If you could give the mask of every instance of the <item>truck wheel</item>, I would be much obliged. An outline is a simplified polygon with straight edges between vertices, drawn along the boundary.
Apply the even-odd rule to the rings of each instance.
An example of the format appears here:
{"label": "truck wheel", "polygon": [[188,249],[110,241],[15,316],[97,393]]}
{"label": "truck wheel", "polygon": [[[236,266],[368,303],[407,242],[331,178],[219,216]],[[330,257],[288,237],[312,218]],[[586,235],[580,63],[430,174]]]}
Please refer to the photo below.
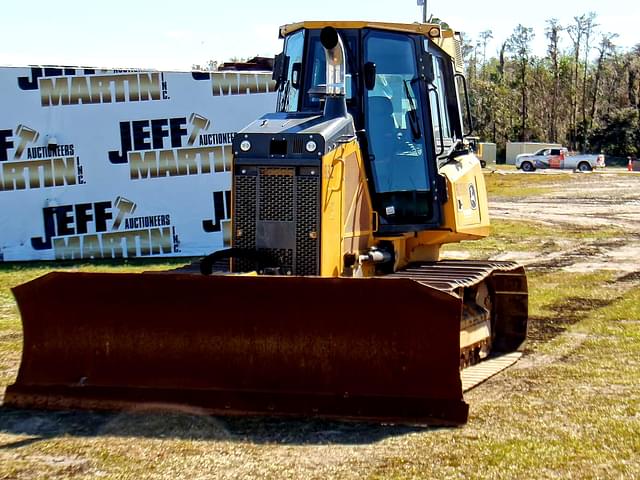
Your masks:
{"label": "truck wheel", "polygon": [[578,170],[584,172],[589,171],[593,170],[592,169],[591,165],[587,162],[580,162],[578,166]]}
{"label": "truck wheel", "polygon": [[526,172],[531,172],[535,170],[535,168],[532,163],[528,161],[524,161],[521,165],[521,169]]}

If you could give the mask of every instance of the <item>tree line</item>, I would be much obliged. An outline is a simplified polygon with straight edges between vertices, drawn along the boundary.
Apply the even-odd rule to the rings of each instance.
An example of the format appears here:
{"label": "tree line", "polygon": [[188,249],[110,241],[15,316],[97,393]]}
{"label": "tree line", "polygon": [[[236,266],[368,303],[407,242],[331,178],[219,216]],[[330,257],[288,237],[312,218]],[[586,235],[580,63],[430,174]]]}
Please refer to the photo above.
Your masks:
{"label": "tree line", "polygon": [[617,34],[600,32],[595,13],[591,12],[574,17],[571,23],[564,25],[554,18],[546,21],[545,35],[547,47],[545,56],[540,57],[532,54],[533,29],[519,24],[510,36],[501,43],[496,56],[487,57],[487,46],[493,35],[491,30],[483,31],[476,40],[464,39],[463,52],[472,99],[472,109],[475,119],[475,132],[482,140],[496,143],[500,153],[507,141],[534,141],[560,143],[574,150],[597,152],[613,156],[623,157],[640,154],[640,44],[626,51],[615,44]]}

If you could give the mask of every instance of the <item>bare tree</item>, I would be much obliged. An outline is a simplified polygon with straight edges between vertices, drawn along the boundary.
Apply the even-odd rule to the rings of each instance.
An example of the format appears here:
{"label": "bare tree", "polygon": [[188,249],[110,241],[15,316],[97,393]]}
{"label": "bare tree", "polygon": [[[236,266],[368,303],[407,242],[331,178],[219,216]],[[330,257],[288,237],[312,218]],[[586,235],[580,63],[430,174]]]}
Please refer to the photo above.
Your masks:
{"label": "bare tree", "polygon": [[559,23],[557,19],[554,18],[547,21],[547,27],[545,31],[547,37],[549,41],[547,52],[551,62],[552,71],[554,82],[553,91],[550,108],[550,112],[548,128],[548,132],[549,140],[556,143],[558,139],[557,116],[560,90],[559,47],[560,34],[564,28]]}
{"label": "bare tree", "polygon": [[582,94],[582,136],[581,143],[584,148],[588,136],[587,125],[588,123],[586,111],[588,98],[587,93],[587,78],[589,63],[589,56],[591,49],[590,41],[595,28],[598,26],[595,22],[596,14],[593,12],[589,12],[586,17],[584,29],[584,58],[583,71]]}
{"label": "bare tree", "polygon": [[491,30],[485,30],[479,34],[480,38],[479,43],[481,44],[482,48],[482,65],[484,66],[486,63],[486,51],[487,45],[492,38],[493,40],[493,34]]}
{"label": "bare tree", "polygon": [[498,70],[500,82],[501,82],[504,77],[505,65],[505,52],[507,49],[507,41],[506,41],[501,44],[501,46],[499,52],[499,68]]}
{"label": "bare tree", "polygon": [[473,84],[472,79],[476,76],[477,67],[476,60],[477,62],[476,51],[477,49],[472,42],[472,40],[465,37],[464,36],[461,48],[462,52],[461,51],[466,67],[466,69],[469,85]]}
{"label": "bare tree", "polygon": [[518,66],[518,76],[521,98],[521,123],[520,140],[524,142],[528,139],[527,124],[527,68],[531,51],[531,42],[534,37],[533,29],[519,24],[507,41],[507,50],[515,55],[516,62]]}
{"label": "bare tree", "polygon": [[[640,44],[637,44],[629,53],[626,65],[628,70],[627,79],[627,85],[629,105],[637,110],[639,117],[640,115]],[[640,132],[638,135],[640,141]]]}
{"label": "bare tree", "polygon": [[593,130],[593,123],[596,113],[597,101],[599,94],[599,88],[605,59],[615,51],[615,46],[612,41],[619,35],[611,32],[610,33],[602,34],[600,43],[598,47],[597,46],[598,56],[594,81],[594,85],[592,94],[591,109],[589,115],[589,131]]}

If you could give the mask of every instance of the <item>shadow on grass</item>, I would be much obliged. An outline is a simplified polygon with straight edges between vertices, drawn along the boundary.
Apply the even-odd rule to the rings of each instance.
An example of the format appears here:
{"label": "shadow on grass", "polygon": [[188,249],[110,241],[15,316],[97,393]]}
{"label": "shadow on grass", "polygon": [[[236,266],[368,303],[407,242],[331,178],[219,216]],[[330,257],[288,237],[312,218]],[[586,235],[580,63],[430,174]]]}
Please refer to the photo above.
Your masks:
{"label": "shadow on grass", "polygon": [[640,271],[634,271],[636,272],[631,272],[619,277],[613,281],[609,282],[611,283],[632,282],[636,282],[640,281]]}
{"label": "shadow on grass", "polygon": [[252,442],[258,444],[283,444],[294,445],[317,444],[333,444],[354,445],[375,443],[387,438],[431,430],[436,428],[368,423],[332,421],[316,419],[285,419],[270,417],[220,417],[169,412],[133,412],[112,413],[75,411],[57,412],[4,408],[0,409],[0,433],[30,437],[0,444],[0,450],[11,450],[31,445],[35,443],[67,436],[83,437],[111,436],[187,440]]}
{"label": "shadow on grass", "polygon": [[535,346],[549,341],[566,331],[568,327],[585,319],[595,310],[604,308],[620,300],[621,296],[609,300],[589,298],[573,297],[571,298],[564,298],[552,305],[545,307],[549,314],[542,316],[533,316],[529,317],[528,325],[527,344],[526,351],[529,352],[535,351]]}

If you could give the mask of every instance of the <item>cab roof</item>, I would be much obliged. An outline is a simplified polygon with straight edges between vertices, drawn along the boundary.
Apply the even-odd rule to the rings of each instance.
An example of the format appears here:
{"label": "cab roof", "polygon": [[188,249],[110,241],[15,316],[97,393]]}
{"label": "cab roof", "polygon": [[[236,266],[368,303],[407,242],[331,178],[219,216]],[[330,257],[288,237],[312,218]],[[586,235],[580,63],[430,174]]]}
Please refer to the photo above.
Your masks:
{"label": "cab roof", "polygon": [[280,39],[294,32],[304,29],[320,29],[329,26],[339,29],[359,29],[370,28],[398,32],[423,35],[431,40],[448,54],[454,60],[456,71],[462,73],[464,65],[462,55],[460,33],[449,28],[436,23],[398,23],[366,21],[305,21],[281,26],[279,32]]}
{"label": "cab roof", "polygon": [[[279,34],[281,38],[301,29],[321,29],[327,26],[331,26],[337,29],[357,29],[372,28],[399,32],[414,33],[429,36],[437,36],[450,37],[454,35],[453,30],[445,29],[440,25],[435,23],[411,23],[409,24],[401,23],[379,22],[369,21],[307,21],[283,25],[280,27]],[[430,34],[434,28],[438,29],[438,35]]]}

